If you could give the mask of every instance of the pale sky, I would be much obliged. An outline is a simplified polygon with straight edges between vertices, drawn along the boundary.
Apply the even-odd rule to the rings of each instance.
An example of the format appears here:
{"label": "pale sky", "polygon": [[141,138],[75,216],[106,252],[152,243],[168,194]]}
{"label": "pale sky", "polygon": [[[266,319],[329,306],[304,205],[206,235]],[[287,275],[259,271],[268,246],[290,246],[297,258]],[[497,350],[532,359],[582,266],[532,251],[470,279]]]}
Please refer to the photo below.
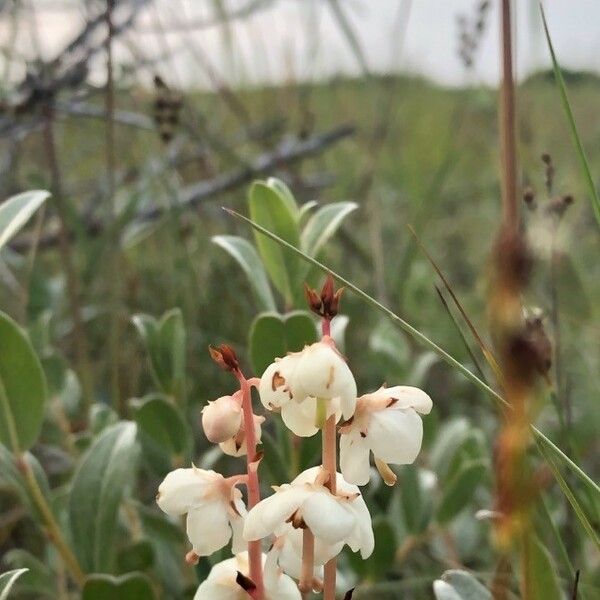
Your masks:
{"label": "pale sky", "polygon": [[[292,77],[311,80],[324,78],[336,74],[358,74],[360,68],[347,42],[340,32],[327,0],[271,0],[267,8],[234,23],[229,31],[232,46],[227,46],[223,28],[217,27],[161,36],[155,29],[156,18],[167,30],[170,22],[211,17],[213,0],[154,0],[139,19],[140,31],[128,39],[148,58],[159,56],[167,50],[176,50],[175,57],[153,68],[176,86],[207,86],[207,79],[198,62],[195,46],[207,57],[221,77],[231,84],[257,84],[278,82]],[[461,13],[471,16],[478,0],[340,0],[358,36],[369,69],[378,72],[400,71],[419,73],[444,84],[461,85],[467,79],[457,55],[457,33],[456,16]],[[600,72],[600,0],[545,0],[544,4],[558,57],[563,66]],[[534,69],[550,64],[536,0],[515,0],[517,74],[522,76]],[[78,29],[83,19],[77,0],[65,0],[59,6],[74,6],[73,10],[57,9],[53,0],[33,0],[37,7],[37,20],[42,49],[46,56],[52,56]],[[498,81],[498,4],[495,0],[490,11],[490,20],[470,79],[492,84]],[[22,53],[32,54],[31,23],[20,28],[15,44]],[[117,54],[119,61],[131,59],[131,50],[119,43]],[[0,23],[1,44],[6,45],[8,31],[6,23]],[[250,0],[227,0],[231,10],[244,5]],[[99,59],[96,74],[97,80],[102,81],[104,67]],[[151,73],[139,72],[139,79],[149,80]],[[408,14],[406,37],[401,33]],[[49,2],[54,6],[52,11],[45,8]]]}

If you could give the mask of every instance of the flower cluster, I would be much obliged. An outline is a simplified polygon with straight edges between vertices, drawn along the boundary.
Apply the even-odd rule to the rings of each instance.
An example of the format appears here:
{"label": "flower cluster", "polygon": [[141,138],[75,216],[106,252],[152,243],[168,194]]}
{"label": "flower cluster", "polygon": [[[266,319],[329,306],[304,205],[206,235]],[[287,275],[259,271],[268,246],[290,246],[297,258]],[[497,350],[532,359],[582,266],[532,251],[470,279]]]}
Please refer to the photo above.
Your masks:
{"label": "flower cluster", "polygon": [[[246,457],[246,473],[227,478],[218,473],[197,468],[179,469],[168,474],[158,489],[157,503],[163,511],[174,516],[187,514],[187,534],[193,547],[186,559],[192,563],[226,546],[230,540],[234,557],[217,564],[197,590],[195,600],[231,599],[252,597],[258,600],[301,599],[301,592],[323,591],[326,600],[335,597],[335,559],[345,545],[366,560],[375,548],[370,513],[358,487],[368,484],[372,474],[369,458],[372,452],[375,466],[387,484],[393,485],[397,478],[389,465],[412,464],[421,448],[423,432],[421,415],[429,413],[432,407],[431,398],[420,389],[406,386],[383,387],[358,398],[355,379],[346,361],[329,335],[329,321],[337,312],[341,291],[334,292],[332,281],[328,281],[320,295],[307,288],[308,305],[323,319],[323,337],[320,341],[275,360],[258,379],[247,380],[241,372],[238,359],[230,347],[211,348],[211,355],[218,364],[238,378],[239,390],[208,403],[202,412],[202,426],[208,440],[219,445],[226,455]],[[279,412],[284,423],[296,436],[309,437],[322,431],[323,444],[322,465],[307,469],[290,482],[274,487],[274,493],[261,501],[258,477],[260,455],[257,451],[265,418],[253,413],[251,386],[257,387],[262,405],[269,411]],[[247,487],[247,507],[242,499],[241,484]],[[263,554],[263,539],[270,543],[269,553]],[[337,470],[337,436],[341,474]]]}

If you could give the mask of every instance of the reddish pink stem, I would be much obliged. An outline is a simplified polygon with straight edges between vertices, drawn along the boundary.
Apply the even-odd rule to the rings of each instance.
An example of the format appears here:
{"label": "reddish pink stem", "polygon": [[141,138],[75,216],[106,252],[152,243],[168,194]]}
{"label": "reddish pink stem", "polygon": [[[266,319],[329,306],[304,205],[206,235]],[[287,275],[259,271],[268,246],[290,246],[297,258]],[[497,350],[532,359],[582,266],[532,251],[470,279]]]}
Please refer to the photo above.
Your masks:
{"label": "reddish pink stem", "polygon": [[332,335],[331,334],[331,320],[327,318],[323,318],[321,322],[322,329],[322,333],[323,337]]}
{"label": "reddish pink stem", "polygon": [[[332,494],[336,494],[337,463],[336,434],[336,421],[334,414],[327,419],[322,434],[322,462],[323,468],[330,473],[329,480],[326,485]],[[334,557],[324,565],[324,569],[323,596],[324,600],[335,600],[336,580],[336,558]],[[331,333],[331,319],[323,318],[321,323],[323,337],[330,337]]]}
{"label": "reddish pink stem", "polygon": [[[257,443],[255,433],[250,383],[239,370],[235,374],[239,381],[242,394],[242,407],[247,449],[247,470],[248,508],[252,509],[260,500],[260,492],[257,472],[256,457],[257,459],[256,448]],[[255,595],[256,600],[264,600],[264,591],[261,542],[259,541],[248,542],[249,568],[250,577],[256,586]]]}

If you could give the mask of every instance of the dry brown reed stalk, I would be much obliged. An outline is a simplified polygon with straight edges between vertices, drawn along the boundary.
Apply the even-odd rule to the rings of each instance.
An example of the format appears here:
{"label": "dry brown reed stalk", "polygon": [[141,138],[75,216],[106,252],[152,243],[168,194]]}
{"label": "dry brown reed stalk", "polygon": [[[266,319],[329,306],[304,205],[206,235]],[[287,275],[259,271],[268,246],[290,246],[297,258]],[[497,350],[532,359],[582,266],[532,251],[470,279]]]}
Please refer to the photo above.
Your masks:
{"label": "dry brown reed stalk", "polygon": [[525,600],[530,597],[530,587],[528,562],[530,538],[530,509],[535,487],[527,456],[530,440],[531,407],[536,375],[536,351],[528,336],[523,316],[522,293],[527,284],[531,263],[528,249],[520,225],[516,183],[515,96],[514,89],[510,0],[501,0],[501,15],[502,82],[499,103],[499,115],[501,154],[502,221],[494,249],[492,282],[489,300],[489,316],[501,374],[501,387],[510,409],[503,413],[503,425],[496,442],[496,509],[499,514],[495,528],[496,540],[500,558],[493,587],[495,598],[507,598],[508,591],[505,582],[507,571],[507,559],[511,551],[518,549],[521,563],[521,593]]}

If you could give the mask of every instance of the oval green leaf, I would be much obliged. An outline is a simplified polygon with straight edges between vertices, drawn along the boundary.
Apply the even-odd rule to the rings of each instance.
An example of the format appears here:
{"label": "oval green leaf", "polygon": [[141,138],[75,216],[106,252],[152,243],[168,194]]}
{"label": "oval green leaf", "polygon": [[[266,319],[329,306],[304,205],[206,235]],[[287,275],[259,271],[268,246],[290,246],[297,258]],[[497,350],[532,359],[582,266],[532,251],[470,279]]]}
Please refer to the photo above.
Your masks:
{"label": "oval green leaf", "polygon": [[285,315],[280,315],[276,313],[262,313],[257,316],[252,325],[249,334],[249,350],[251,362],[255,373],[260,376],[276,357],[284,357],[286,353],[300,350],[307,344],[311,344],[317,340],[317,333],[315,323],[310,314],[305,311],[294,311]]}
{"label": "oval green leaf", "polygon": [[33,214],[51,194],[47,191],[43,190],[32,190],[15,195],[4,202],[0,205],[0,249],[22,228]]}
{"label": "oval green leaf", "polygon": [[[250,187],[249,196],[249,205],[251,218],[264,227],[274,232],[284,240],[296,247],[300,247],[300,236],[295,214],[290,209],[289,200],[276,188],[264,182],[257,181]],[[276,243],[258,234],[255,234],[256,244],[265,267],[273,283],[283,296],[287,303],[292,303],[296,288],[301,285],[300,276],[300,266],[298,258],[285,251]]]}
{"label": "oval green leaf", "polygon": [[30,448],[36,441],[40,432],[44,416],[44,404],[47,393],[45,376],[39,360],[25,332],[7,315],[0,312],[0,416],[0,441],[16,453],[20,453]]}
{"label": "oval green leaf", "polygon": [[133,399],[130,403],[133,413],[133,418],[137,422],[143,452],[149,463],[159,474],[163,475],[186,459],[189,452],[191,437],[189,427],[178,407],[167,400],[164,396],[153,394],[140,399]]}
{"label": "oval green leaf", "polygon": [[74,475],[68,508],[74,547],[83,569],[87,572],[112,572],[116,551],[115,540],[118,511],[122,500],[135,480],[139,451],[136,439],[137,429],[135,423],[122,421],[104,430],[87,451]]}
{"label": "oval green leaf", "polygon": [[477,487],[484,479],[486,475],[487,467],[485,463],[481,461],[466,462],[450,481],[445,485],[443,494],[436,513],[436,517],[439,523],[446,523],[459,513],[470,501]]}
{"label": "oval green leaf", "polygon": [[310,256],[316,256],[326,243],[335,233],[342,223],[345,218],[352,212],[358,208],[358,204],[348,201],[326,204],[321,207],[311,216],[303,230],[301,236],[301,249]]}
{"label": "oval green leaf", "polygon": [[254,246],[247,240],[237,236],[219,235],[213,237],[212,241],[223,249],[240,265],[247,277],[257,301],[261,310],[270,311],[276,310],[276,306],[264,267],[258,254]]}
{"label": "oval green leaf", "polygon": [[86,581],[82,593],[81,600],[153,600],[155,597],[151,583],[148,577],[141,573],[130,573],[119,577],[115,577],[102,574],[94,574],[89,576]]}

